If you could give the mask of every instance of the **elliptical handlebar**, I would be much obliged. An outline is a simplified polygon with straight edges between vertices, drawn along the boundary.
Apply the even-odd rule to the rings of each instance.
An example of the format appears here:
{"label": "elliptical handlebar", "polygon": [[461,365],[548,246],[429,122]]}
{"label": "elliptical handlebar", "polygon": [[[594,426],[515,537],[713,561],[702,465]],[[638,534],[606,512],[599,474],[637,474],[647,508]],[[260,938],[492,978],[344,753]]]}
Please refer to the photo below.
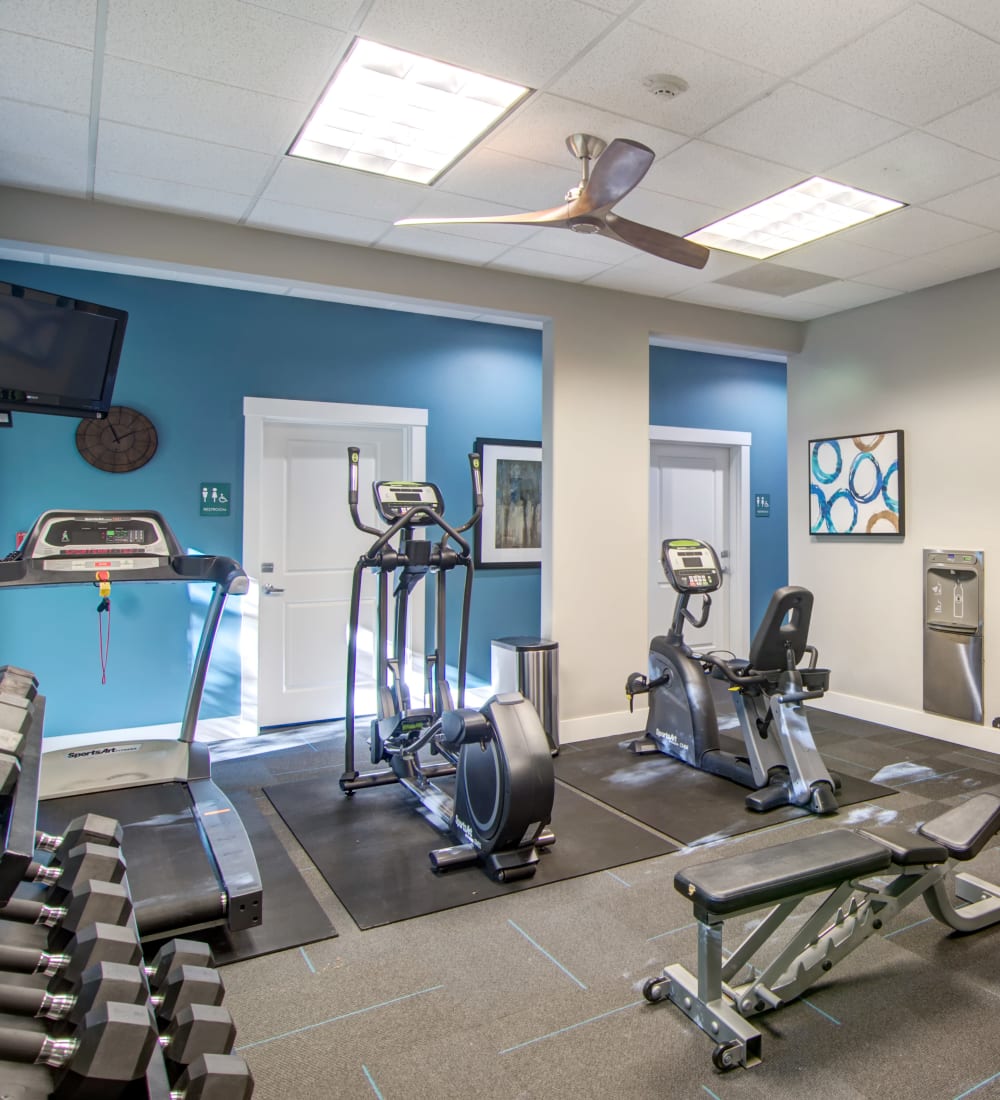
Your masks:
{"label": "elliptical handlebar", "polygon": [[359,474],[360,450],[357,446],[348,446],[348,467],[349,479],[348,500],[352,519],[358,529],[364,532],[378,536],[382,533],[378,529],[367,525],[362,521],[358,509]]}
{"label": "elliptical handlebar", "polygon": [[481,458],[477,453],[473,452],[468,455],[473,488],[473,513],[470,519],[464,524],[457,528],[457,532],[463,532],[474,526],[481,517],[484,504],[483,500]]}

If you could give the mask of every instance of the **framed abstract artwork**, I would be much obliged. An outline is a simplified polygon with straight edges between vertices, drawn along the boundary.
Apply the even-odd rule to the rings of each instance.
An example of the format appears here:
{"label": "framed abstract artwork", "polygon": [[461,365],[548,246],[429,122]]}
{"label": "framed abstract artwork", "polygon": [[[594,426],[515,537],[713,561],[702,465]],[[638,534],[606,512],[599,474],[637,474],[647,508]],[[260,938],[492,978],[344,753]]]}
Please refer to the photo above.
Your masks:
{"label": "framed abstract artwork", "polygon": [[814,536],[901,536],[905,535],[903,431],[894,430],[865,435],[814,439],[809,441],[809,498],[810,534]]}
{"label": "framed abstract artwork", "polygon": [[480,438],[475,441],[475,450],[481,457],[484,505],[481,522],[476,526],[474,566],[479,569],[541,566],[542,451],[540,442]]}

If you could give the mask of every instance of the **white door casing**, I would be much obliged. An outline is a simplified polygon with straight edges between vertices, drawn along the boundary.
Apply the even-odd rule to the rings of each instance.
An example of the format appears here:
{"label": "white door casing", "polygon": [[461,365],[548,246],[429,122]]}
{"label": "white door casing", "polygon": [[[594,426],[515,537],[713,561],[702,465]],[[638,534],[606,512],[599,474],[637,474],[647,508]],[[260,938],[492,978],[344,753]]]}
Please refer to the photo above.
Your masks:
{"label": "white door casing", "polygon": [[[660,561],[660,546],[664,537],[692,537],[719,541],[716,550],[729,553],[721,562],[726,572],[723,588],[714,595],[709,625],[700,633],[689,627],[685,635],[689,643],[728,650],[745,657],[749,647],[749,594],[750,590],[749,531],[749,465],[751,434],[746,432],[650,426],[650,511],[648,572],[649,584],[649,637],[668,631],[676,595],[666,581]],[[692,525],[692,529],[665,530],[663,524]]]}
{"label": "white door casing", "polygon": [[[346,632],[353,567],[372,539],[353,528],[347,504],[347,445],[356,443],[362,450],[359,508],[364,521],[378,524],[368,489],[375,478],[424,478],[427,411],[419,409],[245,398],[244,564],[253,584],[244,601],[244,629],[241,647],[243,675],[243,724],[254,729],[341,717],[345,708]],[[374,578],[366,573],[362,595],[358,677],[358,714],[373,709],[364,703],[372,685],[371,648]],[[423,600],[411,604],[411,638],[422,640]]]}

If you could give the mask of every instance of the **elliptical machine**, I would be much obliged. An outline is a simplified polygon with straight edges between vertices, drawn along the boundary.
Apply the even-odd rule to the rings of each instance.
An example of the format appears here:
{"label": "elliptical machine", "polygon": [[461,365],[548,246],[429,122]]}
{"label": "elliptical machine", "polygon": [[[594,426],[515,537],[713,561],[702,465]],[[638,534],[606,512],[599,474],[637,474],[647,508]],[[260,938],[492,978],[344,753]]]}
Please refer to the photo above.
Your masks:
{"label": "elliptical machine", "polygon": [[[697,654],[683,640],[685,621],[698,630],[708,622],[712,593],[721,587],[723,574],[714,548],[695,539],[667,539],[662,544],[661,559],[667,579],[678,595],[669,634],[651,639],[648,676],[633,672],[625,685],[631,710],[634,695],[648,693],[650,697],[645,737],[630,744],[631,751],[641,754],[660,752],[712,774],[723,776],[751,789],[745,803],[751,811],[764,812],[785,804],[800,806],[820,815],[838,811],[835,791],[840,784],[828,773],[813,740],[803,702],[823,696],[829,684],[829,669],[816,668],[817,648],[806,643],[814,596],[806,589],[794,586],[780,587],[772,597],[745,660],[727,660],[715,653]],[[747,754],[741,757],[721,749],[717,713],[707,674],[730,684]],[[702,595],[701,611],[697,618],[688,607],[691,595]],[[809,666],[798,667],[808,652]]]}
{"label": "elliptical machine", "polygon": [[[459,843],[429,853],[433,870],[442,871],[478,861],[489,876],[500,883],[533,876],[541,849],[555,843],[549,825],[554,796],[554,771],[547,736],[533,705],[519,693],[496,694],[480,710],[464,708],[465,684],[473,571],[470,546],[461,536],[478,522],[483,508],[480,456],[469,454],[475,507],[471,519],[456,529],[443,518],[444,502],[438,487],[428,482],[378,481],[373,487],[377,512],[388,525],[384,531],[364,524],[358,512],[359,448],[348,447],[349,503],[355,527],[377,538],[357,562],[353,574],[348,643],[345,767],[339,785],[348,796],[363,788],[399,782],[417,797],[436,826]],[[361,773],[355,767],[355,697],[361,582],[365,569],[373,569],[378,576],[376,660],[377,714],[370,726],[371,764],[388,763],[388,768]],[[425,656],[426,706],[413,708],[404,675],[409,595],[429,571],[436,575],[434,651]],[[458,666],[457,708],[446,675],[446,574],[457,566],[465,569]],[[395,577],[395,617],[392,656],[388,654],[389,577]],[[454,774],[457,780],[454,800],[438,787],[432,779]],[[416,528],[435,526],[442,531],[440,540],[416,539]],[[419,755],[424,748],[445,761],[427,764]]]}

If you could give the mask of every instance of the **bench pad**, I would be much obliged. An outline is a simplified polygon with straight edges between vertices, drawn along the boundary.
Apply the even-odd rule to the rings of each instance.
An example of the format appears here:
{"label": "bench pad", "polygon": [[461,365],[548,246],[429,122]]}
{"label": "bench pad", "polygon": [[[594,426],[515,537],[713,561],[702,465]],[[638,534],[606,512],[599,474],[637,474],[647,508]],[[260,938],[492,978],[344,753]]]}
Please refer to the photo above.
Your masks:
{"label": "bench pad", "polygon": [[689,868],[675,874],[674,887],[699,908],[720,916],[743,910],[772,905],[784,899],[828,889],[847,881],[877,873],[890,867],[891,852],[875,840],[849,830],[840,829],[789,842],[759,851],[721,859]]}
{"label": "bench pad", "polygon": [[1000,798],[994,795],[983,793],[923,824],[918,830],[924,836],[945,847],[955,859],[965,861],[975,857],[1000,828]]}

